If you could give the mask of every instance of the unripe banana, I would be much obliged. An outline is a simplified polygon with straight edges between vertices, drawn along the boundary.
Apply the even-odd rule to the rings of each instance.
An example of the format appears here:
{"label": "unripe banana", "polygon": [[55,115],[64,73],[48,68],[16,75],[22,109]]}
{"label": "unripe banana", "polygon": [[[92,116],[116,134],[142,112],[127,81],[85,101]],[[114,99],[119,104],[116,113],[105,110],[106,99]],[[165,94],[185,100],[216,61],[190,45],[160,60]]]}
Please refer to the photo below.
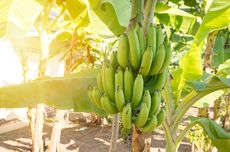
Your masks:
{"label": "unripe banana", "polygon": [[114,102],[110,100],[108,96],[104,94],[104,95],[101,96],[101,105],[104,110],[107,114],[114,114],[118,113],[118,108],[117,110],[116,106]]}
{"label": "unripe banana", "polygon": [[160,108],[161,100],[161,95],[158,91],[154,91],[151,99],[151,109],[149,115],[155,115],[159,112]]}
{"label": "unripe banana", "polygon": [[124,69],[125,69],[128,64],[129,58],[129,44],[128,39],[126,34],[125,33],[121,35],[119,39],[118,45],[117,60],[120,66]]}
{"label": "unripe banana", "polygon": [[93,87],[92,94],[92,98],[94,101],[94,103],[96,103],[98,107],[102,108],[101,107],[101,96],[100,92],[97,87]]}
{"label": "unripe banana", "polygon": [[93,104],[99,108],[101,108],[101,106],[97,104],[99,103],[95,102],[95,100],[93,98],[93,87],[90,85],[88,88],[88,96],[90,100]]}
{"label": "unripe banana", "polygon": [[164,62],[165,54],[165,50],[164,45],[161,45],[157,51],[156,55],[153,60],[152,66],[150,70],[149,75],[156,75],[160,70]]}
{"label": "unripe banana", "polygon": [[159,24],[156,28],[156,32],[157,42],[157,49],[163,44],[164,40],[164,36],[163,31],[160,25]]}
{"label": "unripe banana", "polygon": [[141,103],[140,111],[137,115],[136,120],[135,118],[134,123],[138,128],[144,126],[148,118],[148,108],[146,104],[145,103]]}
{"label": "unripe banana", "polygon": [[121,67],[119,66],[115,74],[115,89],[116,89],[118,85],[122,90],[124,89],[123,85],[124,87],[124,73]]}
{"label": "unripe banana", "polygon": [[130,63],[133,69],[136,70],[139,68],[141,60],[140,55],[140,47],[137,33],[136,32],[133,27],[130,27],[128,31],[129,46],[130,48]]}
{"label": "unripe banana", "polygon": [[106,66],[106,62],[105,60],[102,64],[101,74],[102,86],[103,89],[105,93],[106,90],[106,85],[105,74]]}
{"label": "unripe banana", "polygon": [[106,89],[105,91],[109,98],[114,101],[115,99],[115,84],[114,75],[115,75],[113,67],[110,63],[108,63],[105,70],[105,81]]}
{"label": "unripe banana", "polygon": [[139,130],[145,133],[147,132],[148,133],[152,132],[156,127],[157,125],[157,120],[156,116],[152,115],[154,116],[151,116],[143,127],[139,128]]}
{"label": "unripe banana", "polygon": [[131,104],[132,108],[135,108],[140,104],[142,97],[144,85],[143,76],[140,74],[138,74],[135,80],[133,88],[133,91]]}
{"label": "unripe banana", "polygon": [[144,93],[142,100],[143,101],[141,102],[146,104],[148,109],[148,114],[150,112],[151,108],[151,96],[149,90],[145,90]]}
{"label": "unripe banana", "polygon": [[132,113],[131,104],[129,103],[125,106],[124,107],[122,111],[122,121],[121,119],[124,128],[130,129],[132,126]]}
{"label": "unripe banana", "polygon": [[122,111],[125,104],[125,99],[123,89],[118,85],[115,92],[115,98],[117,109],[121,112]]}
{"label": "unripe banana", "polygon": [[97,86],[100,92],[103,92],[102,82],[101,69],[99,69],[99,72],[97,74]]}
{"label": "unripe banana", "polygon": [[144,75],[142,76],[147,76],[150,70],[152,63],[153,57],[153,53],[151,45],[150,47],[149,45],[144,53],[141,64],[139,72],[142,74]]}
{"label": "unripe banana", "polygon": [[155,80],[154,84],[151,89],[150,92],[151,94],[154,90],[158,90],[159,91],[163,89],[167,81],[168,76],[168,72],[167,68],[164,72],[158,75],[157,76]]}
{"label": "unripe banana", "polygon": [[157,44],[156,35],[156,31],[154,26],[153,23],[151,23],[148,29],[147,35],[146,38],[147,47],[150,46],[152,47],[153,55],[154,57],[156,53],[156,45],[157,47],[156,42]]}
{"label": "unripe banana", "polygon": [[145,38],[144,31],[142,27],[143,26],[138,23],[136,26],[136,31],[138,36],[140,47],[140,56],[141,60],[145,51],[146,46],[145,45]]}
{"label": "unripe banana", "polygon": [[117,56],[117,51],[113,51],[111,54],[111,58],[110,58],[113,68],[116,69],[118,65]]}
{"label": "unripe banana", "polygon": [[159,113],[158,112],[157,119],[157,126],[161,125],[163,121],[164,121],[166,116],[166,112],[164,108],[163,107]]}
{"label": "unripe banana", "polygon": [[160,74],[161,73],[166,69],[170,62],[172,52],[170,46],[170,44],[169,44],[165,46],[165,55],[164,62],[162,66],[160,71],[157,73]]}
{"label": "unripe banana", "polygon": [[133,77],[132,69],[130,67],[126,67],[126,69],[124,75],[124,88],[125,100],[128,102],[130,102],[132,98],[133,88],[133,80],[134,82]]}

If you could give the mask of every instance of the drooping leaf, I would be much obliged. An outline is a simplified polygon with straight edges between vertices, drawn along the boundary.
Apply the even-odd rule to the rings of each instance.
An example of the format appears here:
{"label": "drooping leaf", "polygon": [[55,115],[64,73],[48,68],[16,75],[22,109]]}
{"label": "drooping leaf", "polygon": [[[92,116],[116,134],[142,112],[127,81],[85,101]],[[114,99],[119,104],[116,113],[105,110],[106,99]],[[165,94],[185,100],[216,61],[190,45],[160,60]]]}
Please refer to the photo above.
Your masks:
{"label": "drooping leaf", "polygon": [[27,33],[32,26],[35,21],[40,13],[42,9],[42,7],[39,3],[34,0],[1,0],[0,3],[0,37],[6,36],[7,37],[15,38],[16,37],[20,37]]}
{"label": "drooping leaf", "polygon": [[73,109],[80,112],[94,112],[98,114],[104,114],[103,110],[96,107],[91,103],[88,97],[87,90],[89,85],[96,85],[96,74],[99,70],[87,70],[71,75],[66,76],[68,77],[56,78],[46,78],[41,80],[37,80],[30,82],[22,84],[2,87],[0,89],[0,108],[15,108],[26,107],[31,105],[35,105],[39,103],[44,103],[52,107],[59,109]]}
{"label": "drooping leaf", "polygon": [[184,80],[192,81],[200,78],[202,74],[202,64],[201,59],[202,45],[204,40],[208,34],[210,32],[214,30],[226,27],[229,24],[230,20],[230,3],[228,3],[228,0],[214,0],[205,16],[204,15],[203,21],[198,30],[194,38],[194,40],[189,50],[185,56],[181,59],[180,64],[180,68],[181,68],[183,72],[182,71],[181,81],[179,81],[177,89],[179,90],[183,88],[179,86],[184,86],[185,82]]}
{"label": "drooping leaf", "polygon": [[191,123],[195,124],[199,124],[203,129],[207,135],[210,139],[212,143],[212,145],[216,147],[217,148],[219,152],[225,152],[230,151],[230,134],[229,134],[222,129],[217,123],[209,119],[205,118],[201,118],[191,117]]}

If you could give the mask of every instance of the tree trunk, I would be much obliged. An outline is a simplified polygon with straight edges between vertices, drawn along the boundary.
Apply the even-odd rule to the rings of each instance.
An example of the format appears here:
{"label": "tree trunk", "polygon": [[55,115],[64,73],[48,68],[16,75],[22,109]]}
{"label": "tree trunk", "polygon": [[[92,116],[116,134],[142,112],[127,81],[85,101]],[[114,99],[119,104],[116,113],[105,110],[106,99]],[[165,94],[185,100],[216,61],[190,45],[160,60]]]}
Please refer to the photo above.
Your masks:
{"label": "tree trunk", "polygon": [[38,104],[37,107],[36,111],[35,124],[35,128],[34,132],[35,130],[34,142],[34,146],[33,151],[36,152],[42,152],[44,151],[43,147],[43,145],[44,147],[42,138],[43,132],[43,116],[44,108],[44,104]]}
{"label": "tree trunk", "polygon": [[58,144],[60,140],[61,132],[64,121],[64,116],[66,112],[66,110],[57,110],[56,114],[55,121],[52,132],[49,146],[49,152],[57,152],[58,150]]}
{"label": "tree trunk", "polygon": [[141,133],[136,129],[135,125],[133,125],[132,140],[132,152],[150,152],[151,143],[152,133]]}
{"label": "tree trunk", "polygon": [[117,150],[117,141],[118,137],[119,125],[119,114],[115,114],[113,117],[113,121],[112,132],[111,141],[110,148],[109,152],[116,152]]}
{"label": "tree trunk", "polygon": [[214,101],[213,114],[213,118],[214,120],[218,119],[219,115],[220,104],[221,102],[221,98],[218,98],[218,99]]}
{"label": "tree trunk", "polygon": [[224,119],[223,125],[225,130],[228,131],[230,131],[230,96],[229,95],[225,98],[226,104],[227,102],[226,113]]}

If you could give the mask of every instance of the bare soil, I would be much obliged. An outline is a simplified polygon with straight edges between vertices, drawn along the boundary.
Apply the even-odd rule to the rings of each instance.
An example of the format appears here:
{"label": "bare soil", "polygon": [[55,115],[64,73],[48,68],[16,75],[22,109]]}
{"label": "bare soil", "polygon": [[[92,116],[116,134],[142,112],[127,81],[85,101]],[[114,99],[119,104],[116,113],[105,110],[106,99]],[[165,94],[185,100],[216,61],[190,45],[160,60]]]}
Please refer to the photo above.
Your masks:
{"label": "bare soil", "polygon": [[[65,124],[61,134],[60,144],[58,146],[58,151],[61,152],[108,152],[110,143],[111,133],[111,125],[106,125],[102,126],[89,123],[86,120],[81,114],[77,113],[70,113],[69,121]],[[31,151],[31,143],[29,131],[29,127],[28,126],[21,128],[1,134],[0,135],[0,152],[26,152]],[[159,129],[154,132],[151,149],[151,152],[165,152],[165,143],[163,131]],[[43,133],[43,138],[45,142],[45,148],[47,148],[49,144],[49,140],[52,129],[52,123],[46,121],[44,125]],[[125,141],[121,138],[119,138],[117,147],[119,152],[131,152],[131,147],[130,141],[129,139]],[[182,142],[178,152],[191,152],[191,145],[186,142]],[[50,116],[52,117],[54,116],[51,112]],[[1,130],[1,123],[0,128]]]}

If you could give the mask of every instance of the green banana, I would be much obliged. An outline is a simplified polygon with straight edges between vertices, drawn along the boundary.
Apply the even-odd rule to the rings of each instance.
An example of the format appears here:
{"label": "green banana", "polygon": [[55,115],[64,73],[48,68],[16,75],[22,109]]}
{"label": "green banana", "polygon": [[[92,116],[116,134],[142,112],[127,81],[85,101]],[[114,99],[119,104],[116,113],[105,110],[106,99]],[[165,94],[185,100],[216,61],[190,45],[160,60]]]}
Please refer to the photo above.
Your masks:
{"label": "green banana", "polygon": [[150,46],[152,47],[153,55],[154,57],[156,53],[156,42],[157,44],[156,35],[156,31],[153,23],[151,23],[148,29],[147,35],[146,38],[147,47]]}
{"label": "green banana", "polygon": [[120,112],[122,111],[125,104],[125,99],[123,89],[118,85],[115,92],[115,100],[117,108]]}
{"label": "green banana", "polygon": [[105,70],[105,81],[106,89],[105,91],[109,98],[114,101],[115,99],[115,84],[114,75],[115,75],[113,67],[111,63],[108,63]]}
{"label": "green banana", "polygon": [[162,44],[157,51],[156,55],[153,60],[152,66],[150,70],[149,75],[156,75],[160,70],[164,62],[165,54],[165,49],[163,44]]}
{"label": "green banana", "polygon": [[133,91],[131,103],[132,108],[135,108],[140,104],[142,97],[144,85],[143,76],[140,74],[138,74],[136,78],[134,84],[133,89],[132,93]]}
{"label": "green banana", "polygon": [[148,108],[146,104],[145,103],[141,103],[140,111],[137,115],[136,120],[135,118],[134,123],[138,128],[144,126],[148,118]]}
{"label": "green banana", "polygon": [[133,77],[132,69],[130,67],[126,67],[126,69],[124,73],[124,88],[125,100],[128,102],[130,102],[132,98],[133,88],[133,80],[134,82]]}
{"label": "green banana", "polygon": [[120,66],[124,69],[125,69],[128,64],[129,58],[129,44],[128,39],[126,34],[125,33],[121,35],[119,39],[118,46],[117,56],[117,60]]}
{"label": "green banana", "polygon": [[157,41],[156,45],[157,43],[157,49],[159,49],[159,47],[163,44],[164,40],[164,36],[163,31],[160,25],[159,24],[156,28],[156,33]]}
{"label": "green banana", "polygon": [[103,92],[102,81],[101,70],[101,68],[97,74],[97,86],[100,92]]}
{"label": "green banana", "polygon": [[137,33],[136,32],[133,27],[130,27],[128,31],[128,36],[130,51],[130,63],[133,69],[136,70],[139,68],[141,60],[140,55],[140,47]]}
{"label": "green banana", "polygon": [[153,131],[157,126],[157,120],[156,116],[152,115],[154,116],[151,116],[143,127],[139,128],[140,131],[146,133],[146,132],[149,133]]}
{"label": "green banana", "polygon": [[99,89],[97,87],[93,87],[92,94],[92,95],[94,102],[95,103],[99,106],[97,107],[101,107],[101,101],[100,103],[101,97],[101,95]]}
{"label": "green banana", "polygon": [[148,47],[144,53],[141,64],[139,71],[142,75],[143,73],[143,76],[147,76],[150,70],[152,63],[153,57],[153,53],[152,48],[153,47],[149,46]]}
{"label": "green banana", "polygon": [[118,85],[122,90],[124,89],[123,85],[124,87],[124,73],[121,67],[119,66],[115,74],[115,90]]}
{"label": "green banana", "polygon": [[131,104],[129,103],[126,105],[125,105],[122,111],[122,121],[121,119],[124,128],[130,129],[132,126],[132,113]]}
{"label": "green banana", "polygon": [[142,103],[146,103],[148,110],[148,115],[151,109],[151,96],[149,90],[145,90],[144,93],[142,100]]}
{"label": "green banana", "polygon": [[117,57],[117,51],[113,51],[111,55],[111,58],[110,58],[113,68],[116,69],[118,64]]}
{"label": "green banana", "polygon": [[157,76],[155,80],[154,84],[151,88],[150,93],[151,93],[156,90],[160,91],[161,90],[163,89],[167,81],[168,74],[168,70],[166,69],[164,72],[158,75]]}
{"label": "green banana", "polygon": [[101,108],[101,106],[94,100],[93,93],[93,87],[90,85],[88,88],[88,96],[90,100],[93,104],[99,108]]}
{"label": "green banana", "polygon": [[141,24],[139,23],[137,24],[136,25],[136,31],[138,36],[140,48],[140,56],[141,60],[145,51],[146,46],[145,45],[145,38],[144,31]]}
{"label": "green banana", "polygon": [[164,121],[166,116],[166,112],[164,108],[160,109],[162,110],[157,114],[157,126],[161,125],[163,121]]}
{"label": "green banana", "polygon": [[115,103],[109,99],[110,98],[106,95],[104,93],[101,97],[101,105],[104,110],[107,114],[114,114],[118,113],[118,109],[116,107]]}
{"label": "green banana", "polygon": [[165,46],[165,55],[164,62],[162,66],[160,72],[159,70],[158,74],[161,73],[166,69],[170,62],[172,51],[170,47],[170,44],[169,44]]}
{"label": "green banana", "polygon": [[151,115],[155,115],[159,112],[161,103],[161,95],[158,91],[154,91],[151,99],[151,109],[149,114]]}
{"label": "green banana", "polygon": [[105,75],[106,66],[106,62],[105,60],[102,64],[101,74],[102,86],[103,89],[105,93],[106,90],[106,86]]}

